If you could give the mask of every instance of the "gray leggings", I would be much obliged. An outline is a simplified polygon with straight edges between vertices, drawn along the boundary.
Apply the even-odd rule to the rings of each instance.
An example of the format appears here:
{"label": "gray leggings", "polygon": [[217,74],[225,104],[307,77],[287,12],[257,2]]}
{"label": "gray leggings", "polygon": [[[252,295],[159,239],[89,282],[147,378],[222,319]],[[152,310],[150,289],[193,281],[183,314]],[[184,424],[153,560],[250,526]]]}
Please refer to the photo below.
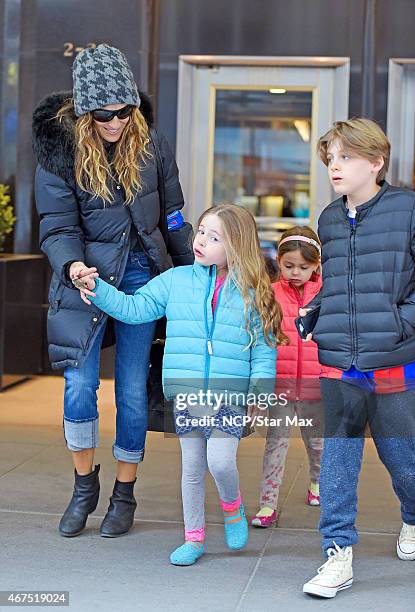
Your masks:
{"label": "gray leggings", "polygon": [[201,432],[197,431],[181,436],[180,440],[182,455],[182,497],[185,532],[204,528],[205,522],[204,506],[205,502],[205,479],[208,469],[216,484],[221,501],[231,503],[238,499],[239,493],[239,476],[237,468],[236,458],[239,441],[236,437],[214,430],[208,441]]}

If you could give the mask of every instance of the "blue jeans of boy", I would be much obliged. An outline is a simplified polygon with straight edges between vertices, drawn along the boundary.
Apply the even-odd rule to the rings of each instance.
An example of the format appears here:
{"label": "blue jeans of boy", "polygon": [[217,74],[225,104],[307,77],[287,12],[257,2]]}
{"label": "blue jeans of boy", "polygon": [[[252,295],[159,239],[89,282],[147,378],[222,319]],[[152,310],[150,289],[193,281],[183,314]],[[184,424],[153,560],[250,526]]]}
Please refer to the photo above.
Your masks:
{"label": "blue jeans of boy", "polygon": [[[150,352],[155,329],[155,322],[138,325],[130,325],[115,320],[116,351],[115,362],[116,437],[113,446],[113,454],[116,459],[129,463],[140,463],[143,458],[148,421],[147,382]],[[64,370],[65,383],[64,400],[64,433],[68,449],[72,451],[98,447],[98,425],[97,392],[100,383],[99,376],[100,352],[105,330],[103,325],[81,369],[69,367]],[[119,289],[127,294],[132,294],[150,280],[150,270],[147,257],[143,252],[129,252],[126,268]]]}
{"label": "blue jeans of boy", "polygon": [[358,543],[358,535],[355,525],[357,510],[357,495],[358,479],[361,467],[365,436],[365,428],[368,423],[380,459],[391,476],[393,488],[400,502],[402,519],[407,524],[415,525],[415,391],[386,394],[377,394],[340,380],[321,379],[321,387],[325,408],[326,430],[320,476],[321,511],[319,528],[322,536],[323,553],[333,546],[333,540],[340,548]]}

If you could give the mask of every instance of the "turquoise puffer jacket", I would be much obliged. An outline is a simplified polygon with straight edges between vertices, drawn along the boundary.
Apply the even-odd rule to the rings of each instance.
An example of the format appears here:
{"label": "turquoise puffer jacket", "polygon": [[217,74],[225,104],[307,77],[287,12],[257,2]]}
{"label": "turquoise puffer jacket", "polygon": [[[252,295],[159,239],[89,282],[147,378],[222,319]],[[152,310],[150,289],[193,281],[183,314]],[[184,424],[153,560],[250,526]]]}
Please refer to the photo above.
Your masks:
{"label": "turquoise puffer jacket", "polygon": [[104,281],[97,278],[96,297],[91,299],[95,305],[111,316],[126,323],[137,324],[152,321],[167,316],[166,340],[163,364],[163,388],[166,399],[174,399],[178,393],[197,393],[201,391],[233,392],[229,404],[245,405],[244,398],[236,398],[237,393],[246,394],[268,393],[274,390],[275,376],[276,350],[266,344],[263,334],[259,334],[255,346],[246,348],[249,344],[249,336],[245,328],[244,305],[240,292],[233,283],[225,284],[220,293],[214,316],[211,305],[216,279],[216,266],[206,267],[196,263],[191,266],[183,266],[170,269],[151,280],[133,295],[126,295]]}

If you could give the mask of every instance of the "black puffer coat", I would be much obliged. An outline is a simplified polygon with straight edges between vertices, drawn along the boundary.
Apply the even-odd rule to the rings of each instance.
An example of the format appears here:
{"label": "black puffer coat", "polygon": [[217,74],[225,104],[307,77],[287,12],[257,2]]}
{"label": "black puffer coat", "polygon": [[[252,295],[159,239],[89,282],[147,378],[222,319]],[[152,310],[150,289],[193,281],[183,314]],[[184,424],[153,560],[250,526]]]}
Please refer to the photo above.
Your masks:
{"label": "black puffer coat", "polygon": [[314,308],[320,306],[320,313],[312,336],[318,345],[320,363],[346,370],[353,364],[362,372],[402,365],[415,361],[415,193],[390,186],[385,181],[380,190],[373,199],[357,208],[355,229],[351,229],[344,198],[339,198],[328,206],[322,213],[319,220],[319,234],[322,244],[323,289],[307,307]]}
{"label": "black puffer coat", "polygon": [[[131,205],[124,205],[122,189],[116,184],[112,186],[115,199],[113,203],[104,205],[104,201],[80,189],[74,179],[74,142],[73,131],[59,123],[55,118],[57,111],[71,94],[64,92],[50,95],[38,105],[33,117],[33,145],[38,164],[35,181],[36,204],[40,220],[40,248],[47,254],[53,273],[49,294],[48,334],[50,359],[53,368],[81,367],[101,327],[108,317],[93,306],[83,304],[78,291],[71,284],[65,274],[66,263],[73,261],[82,261],[89,266],[96,266],[102,278],[118,287],[123,275],[130,244],[130,232],[136,232],[141,246],[148,256],[154,274],[160,273],[173,266],[193,263],[191,244],[191,226],[187,223],[178,230],[168,233],[168,250],[159,228],[160,209],[156,158],[151,144],[152,158],[147,161],[141,175],[143,187]],[[184,203],[174,157],[164,137],[158,136],[163,166],[167,214],[183,207]],[[142,103],[140,108],[150,128],[153,122],[151,105],[146,95],[140,92]]]}

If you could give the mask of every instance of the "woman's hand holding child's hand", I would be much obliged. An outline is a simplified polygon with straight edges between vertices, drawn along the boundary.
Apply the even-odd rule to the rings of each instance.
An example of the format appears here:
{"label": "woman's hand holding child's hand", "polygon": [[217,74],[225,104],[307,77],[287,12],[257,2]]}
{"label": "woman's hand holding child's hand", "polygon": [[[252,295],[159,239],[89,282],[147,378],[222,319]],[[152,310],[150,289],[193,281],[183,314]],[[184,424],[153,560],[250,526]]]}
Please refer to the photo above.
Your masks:
{"label": "woman's hand holding child's hand", "polygon": [[87,295],[95,297],[96,293],[93,293],[93,289],[95,289],[96,284],[95,280],[99,275],[95,267],[88,268],[84,267],[81,274],[76,277],[72,278],[73,284],[79,289],[81,298],[86,304],[90,305],[91,301],[87,297]]}
{"label": "woman's hand holding child's hand", "polygon": [[[84,262],[80,261],[75,261],[70,265],[69,272],[69,276],[72,281],[75,279],[81,278],[84,274],[87,274],[91,272],[92,268],[88,268]],[[96,271],[96,268],[93,269]]]}

